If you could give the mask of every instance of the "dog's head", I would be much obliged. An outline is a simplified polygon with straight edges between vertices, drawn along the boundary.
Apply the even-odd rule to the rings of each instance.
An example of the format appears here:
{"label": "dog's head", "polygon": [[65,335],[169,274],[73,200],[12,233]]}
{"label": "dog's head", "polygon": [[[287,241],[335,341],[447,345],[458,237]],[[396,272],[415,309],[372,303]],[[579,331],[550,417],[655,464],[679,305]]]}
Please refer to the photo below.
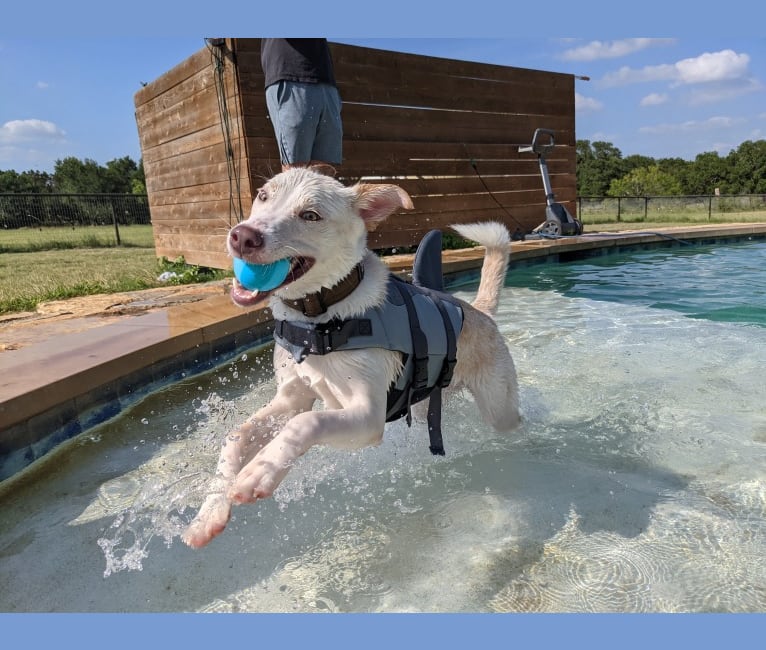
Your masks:
{"label": "dog's head", "polygon": [[228,253],[252,264],[268,264],[287,257],[290,261],[290,269],[281,285],[267,292],[248,291],[235,280],[231,295],[237,304],[248,307],[273,292],[286,299],[296,299],[326,287],[331,287],[348,274],[364,255],[367,231],[372,230],[389,215],[401,209],[413,209],[408,193],[395,185],[361,183],[348,187],[312,168],[293,168],[275,176],[258,190],[248,219],[231,229],[227,242]]}

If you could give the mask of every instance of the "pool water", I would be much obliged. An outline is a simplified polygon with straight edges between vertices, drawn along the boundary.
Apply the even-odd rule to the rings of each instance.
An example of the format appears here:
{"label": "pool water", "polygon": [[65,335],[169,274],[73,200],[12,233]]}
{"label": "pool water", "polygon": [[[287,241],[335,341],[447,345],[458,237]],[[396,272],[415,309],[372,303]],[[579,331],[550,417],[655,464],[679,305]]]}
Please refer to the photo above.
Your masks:
{"label": "pool water", "polygon": [[[766,330],[764,326],[765,244],[650,252],[510,271],[497,319],[518,366],[524,424],[514,434],[497,434],[481,425],[469,395],[459,395],[446,406],[443,421],[446,457],[430,456],[425,424],[392,423],[381,446],[352,453],[315,448],[299,461],[271,500],[237,508],[228,529],[203,550],[192,551],[177,536],[196,509],[226,431],[273,395],[269,349],[254,350],[206,375],[190,378],[154,394],[123,415],[75,439],[0,489],[0,611],[206,611],[663,612],[690,611],[763,612],[766,608],[766,379]],[[458,296],[471,300],[476,287],[456,286]]]}
{"label": "pool water", "polygon": [[637,255],[628,253],[592,259],[587,262],[572,264],[552,264],[515,270],[509,277],[509,286],[557,290],[565,295],[626,303],[681,312],[691,317],[715,321],[748,323],[766,326],[766,242],[708,246],[689,246],[674,250],[662,249]]}

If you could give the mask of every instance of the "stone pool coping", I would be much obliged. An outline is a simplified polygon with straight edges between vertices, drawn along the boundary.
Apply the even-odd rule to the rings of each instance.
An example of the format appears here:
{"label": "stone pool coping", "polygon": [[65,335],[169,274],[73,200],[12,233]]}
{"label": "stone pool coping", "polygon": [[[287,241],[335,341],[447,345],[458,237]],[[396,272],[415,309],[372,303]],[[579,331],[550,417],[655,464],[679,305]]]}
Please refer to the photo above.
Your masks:
{"label": "stone pool coping", "polygon": [[[23,347],[0,352],[0,481],[10,478],[66,440],[114,416],[149,393],[189,375],[208,370],[249,349],[271,342],[271,314],[265,305],[246,310],[235,306],[223,290],[196,301],[182,301],[141,315],[122,314],[101,325],[91,317],[70,320],[67,333],[41,329],[36,339]],[[536,263],[563,262],[598,255],[667,246],[681,246],[681,241],[702,244],[766,238],[766,223],[696,226],[615,233],[587,233],[578,237],[512,242],[511,266]],[[443,252],[444,273],[453,281],[477,276],[483,257],[482,247]],[[411,270],[412,255],[399,255],[385,258],[393,271],[406,277]]]}

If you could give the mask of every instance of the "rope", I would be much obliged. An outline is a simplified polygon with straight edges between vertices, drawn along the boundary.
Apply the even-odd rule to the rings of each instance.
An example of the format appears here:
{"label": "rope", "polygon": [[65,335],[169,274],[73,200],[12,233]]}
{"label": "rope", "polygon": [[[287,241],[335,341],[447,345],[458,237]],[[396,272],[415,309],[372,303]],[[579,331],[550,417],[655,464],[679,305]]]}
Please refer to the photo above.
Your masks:
{"label": "rope", "polygon": [[[233,148],[231,130],[231,119],[226,97],[225,84],[225,58],[223,54],[223,45],[218,45],[219,39],[206,39],[207,46],[211,53],[211,59],[213,67],[215,87],[226,157],[229,186],[229,225],[232,226],[243,220],[243,212],[241,194],[240,177],[238,162],[235,158]],[[241,132],[236,135],[242,141]],[[212,44],[210,40],[214,40],[216,44]]]}

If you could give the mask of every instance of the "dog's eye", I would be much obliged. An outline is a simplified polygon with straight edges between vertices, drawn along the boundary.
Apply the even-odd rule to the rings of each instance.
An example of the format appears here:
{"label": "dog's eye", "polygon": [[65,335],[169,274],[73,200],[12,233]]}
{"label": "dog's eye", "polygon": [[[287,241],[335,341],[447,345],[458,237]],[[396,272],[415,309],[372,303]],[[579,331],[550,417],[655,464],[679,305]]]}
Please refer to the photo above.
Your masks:
{"label": "dog's eye", "polygon": [[267,194],[265,190],[263,189],[259,189],[257,195],[257,199],[262,202],[267,200]]}
{"label": "dog's eye", "polygon": [[321,219],[320,215],[316,212],[311,210],[307,210],[299,214],[300,218],[306,221],[320,221]]}

